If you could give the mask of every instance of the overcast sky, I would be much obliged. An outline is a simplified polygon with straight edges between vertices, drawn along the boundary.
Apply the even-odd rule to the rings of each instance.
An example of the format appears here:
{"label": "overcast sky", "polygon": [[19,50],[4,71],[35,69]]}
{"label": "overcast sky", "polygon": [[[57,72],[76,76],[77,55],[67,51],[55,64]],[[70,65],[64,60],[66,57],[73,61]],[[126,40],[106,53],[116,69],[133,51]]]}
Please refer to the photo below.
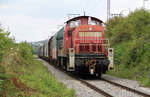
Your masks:
{"label": "overcast sky", "polygon": [[[105,22],[107,18],[107,0],[0,0],[0,22],[4,28],[9,29],[11,32],[11,36],[15,37],[17,42],[23,41],[25,40],[30,42],[33,41],[37,41],[46,39],[58,30],[57,24],[58,25],[62,25],[68,19],[67,14],[78,14],[83,15],[84,10],[85,11],[87,16],[88,15],[93,16],[98,18]],[[143,0],[111,0],[111,13],[119,13],[121,12],[126,15],[129,13],[129,10],[132,11],[138,8],[141,8],[143,4]],[[145,2],[145,7],[146,9],[150,9],[150,0],[149,0]]]}

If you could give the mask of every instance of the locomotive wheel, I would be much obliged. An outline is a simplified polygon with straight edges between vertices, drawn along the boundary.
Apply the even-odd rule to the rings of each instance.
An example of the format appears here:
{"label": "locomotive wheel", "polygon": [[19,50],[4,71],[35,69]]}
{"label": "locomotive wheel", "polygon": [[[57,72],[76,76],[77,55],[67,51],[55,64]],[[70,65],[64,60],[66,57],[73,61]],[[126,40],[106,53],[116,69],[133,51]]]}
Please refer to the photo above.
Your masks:
{"label": "locomotive wheel", "polygon": [[98,73],[98,77],[100,80],[102,75],[103,69],[103,65],[101,64],[100,63],[99,68],[100,69]]}
{"label": "locomotive wheel", "polygon": [[103,73],[105,74],[107,70],[107,66],[104,66],[103,69]]}
{"label": "locomotive wheel", "polygon": [[61,66],[61,58],[59,56],[58,59],[57,63],[58,67]]}
{"label": "locomotive wheel", "polygon": [[101,79],[101,77],[102,73],[97,73],[95,74],[96,78]]}
{"label": "locomotive wheel", "polygon": [[101,75],[103,74],[99,73],[98,76],[99,79],[101,79]]}

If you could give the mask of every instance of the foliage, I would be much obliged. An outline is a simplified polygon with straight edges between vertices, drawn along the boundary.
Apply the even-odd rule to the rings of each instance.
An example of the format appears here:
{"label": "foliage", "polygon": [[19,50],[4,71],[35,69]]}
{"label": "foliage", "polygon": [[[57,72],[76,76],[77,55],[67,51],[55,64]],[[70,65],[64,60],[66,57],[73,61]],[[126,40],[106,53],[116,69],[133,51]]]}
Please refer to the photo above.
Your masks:
{"label": "foliage", "polygon": [[4,80],[6,79],[5,68],[2,64],[2,60],[5,58],[3,58],[4,56],[6,51],[11,48],[14,44],[14,43],[13,39],[12,39],[8,37],[10,33],[9,31],[5,31],[0,24],[0,96],[3,96],[2,92],[4,92],[4,87],[3,89],[4,85]]}
{"label": "foliage", "polygon": [[67,89],[67,87],[56,79],[40,61],[34,59],[33,55],[32,51],[33,52],[32,46],[28,43],[27,42],[23,42],[16,44],[13,39],[9,37],[10,32],[6,31],[0,26],[0,97],[51,97],[62,97],[60,96],[67,97],[73,97],[76,95],[75,94],[74,90]]}
{"label": "foliage", "polygon": [[115,61],[116,69],[110,73],[109,71],[109,73],[120,77],[134,79],[140,81],[142,84],[147,85],[148,85],[148,69],[150,66],[150,51],[149,53],[150,47],[150,38],[149,40],[150,34],[150,12],[143,9],[139,9],[141,10],[135,10],[135,11],[130,13],[127,17],[116,17],[109,20],[106,24],[106,36],[110,38],[111,42],[111,46],[115,48]]}
{"label": "foliage", "polygon": [[[38,96],[43,97],[47,96],[48,97],[74,97],[75,95],[74,90],[71,90],[67,89],[65,85],[57,81],[58,80],[54,77],[53,76],[45,66],[41,65],[43,63],[39,61],[33,61],[33,62],[32,66],[27,67],[29,68],[26,72],[25,74],[21,75],[21,77],[20,77],[22,81],[22,82],[26,83],[26,84],[34,89],[36,89],[37,92],[32,93],[32,95],[34,95],[36,97]],[[31,70],[35,69],[34,70],[34,71]]]}
{"label": "foliage", "polygon": [[26,42],[23,42],[18,45],[19,51],[20,56],[26,60],[29,60],[33,58],[33,53],[32,52],[33,50],[32,45],[31,45]]}
{"label": "foliage", "polygon": [[10,33],[11,32],[5,31],[4,30],[0,25],[0,62],[2,62],[2,57],[4,54],[6,50],[7,49],[12,46],[14,45],[13,39],[12,39],[8,37]]}

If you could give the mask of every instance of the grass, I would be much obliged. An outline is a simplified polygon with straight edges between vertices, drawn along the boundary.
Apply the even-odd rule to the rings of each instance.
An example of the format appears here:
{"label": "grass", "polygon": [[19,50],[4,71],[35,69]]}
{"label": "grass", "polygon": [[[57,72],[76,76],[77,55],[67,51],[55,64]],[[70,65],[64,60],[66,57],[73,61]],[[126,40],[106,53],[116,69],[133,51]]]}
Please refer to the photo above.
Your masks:
{"label": "grass", "polygon": [[20,77],[21,81],[25,83],[29,86],[34,89],[37,89],[34,91],[38,91],[34,93],[35,96],[40,95],[40,97],[74,97],[75,95],[75,93],[73,89],[71,90],[67,89],[65,85],[58,81],[57,80],[48,70],[47,68],[40,64],[43,64],[39,61],[33,61],[34,65],[28,66],[24,68],[24,71],[26,71],[26,73],[21,75]]}
{"label": "grass", "polygon": [[32,45],[26,42],[16,43],[15,42],[14,38],[10,38],[9,36],[10,32],[8,31],[4,31],[7,30],[2,28],[0,24],[0,97],[75,97],[75,91],[72,89],[68,89],[64,84],[60,82],[50,73],[46,67],[44,67],[43,63],[33,58],[33,50]]}
{"label": "grass", "polygon": [[1,81],[0,82],[0,87],[5,87],[4,88],[4,89],[0,91],[3,91],[3,94],[0,95],[3,97],[3,96],[10,97],[76,97],[75,92],[73,89],[69,89],[62,83],[57,80],[47,68],[48,67],[45,67],[41,61],[37,60],[29,60],[31,61],[21,63],[19,62],[13,62],[2,67],[5,68],[5,77],[6,77],[2,82],[4,81],[4,86],[2,86]]}

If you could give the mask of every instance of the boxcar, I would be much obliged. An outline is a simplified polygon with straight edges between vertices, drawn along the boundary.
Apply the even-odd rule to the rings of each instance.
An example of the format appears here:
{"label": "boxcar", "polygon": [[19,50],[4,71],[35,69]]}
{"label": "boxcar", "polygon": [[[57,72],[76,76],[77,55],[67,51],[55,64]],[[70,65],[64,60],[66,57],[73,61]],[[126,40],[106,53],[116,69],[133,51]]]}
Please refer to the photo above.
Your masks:
{"label": "boxcar", "polygon": [[47,59],[47,62],[49,58],[48,55],[48,40],[45,40],[44,44],[43,45],[43,55],[46,61]]}
{"label": "boxcar", "polygon": [[56,37],[57,39],[57,34],[56,34],[52,37],[51,42],[51,47],[50,45],[51,51],[51,58],[53,59],[51,59],[53,64],[56,65],[57,65],[57,42]]}

